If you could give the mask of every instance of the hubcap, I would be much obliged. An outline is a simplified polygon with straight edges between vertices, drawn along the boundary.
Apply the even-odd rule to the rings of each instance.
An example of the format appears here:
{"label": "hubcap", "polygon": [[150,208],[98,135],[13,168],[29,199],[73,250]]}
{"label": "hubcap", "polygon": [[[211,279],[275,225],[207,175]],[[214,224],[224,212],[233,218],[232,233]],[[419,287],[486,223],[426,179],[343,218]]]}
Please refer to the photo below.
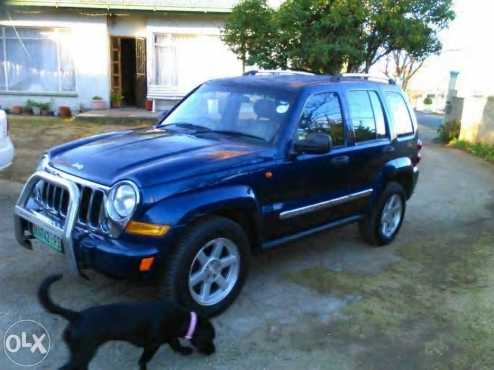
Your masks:
{"label": "hubcap", "polygon": [[221,301],[231,292],[238,280],[239,274],[240,256],[238,248],[234,242],[225,238],[216,238],[206,243],[198,252],[193,260],[189,274],[189,290],[192,297],[198,304],[206,306],[213,305]]}
{"label": "hubcap", "polygon": [[401,222],[403,210],[403,201],[401,197],[397,194],[393,194],[386,202],[383,209],[381,217],[381,231],[384,236],[388,238],[391,238],[398,228]]}

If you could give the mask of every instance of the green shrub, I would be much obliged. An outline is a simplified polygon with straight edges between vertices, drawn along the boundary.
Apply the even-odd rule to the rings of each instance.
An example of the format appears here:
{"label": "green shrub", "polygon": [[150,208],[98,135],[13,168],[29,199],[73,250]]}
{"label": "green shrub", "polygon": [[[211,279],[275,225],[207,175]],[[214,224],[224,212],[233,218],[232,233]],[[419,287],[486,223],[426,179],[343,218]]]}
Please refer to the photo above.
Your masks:
{"label": "green shrub", "polygon": [[45,102],[47,103],[31,100],[32,99],[28,99],[26,104],[26,108],[30,108],[37,107],[41,109],[42,110],[50,110],[51,104],[51,102]]}
{"label": "green shrub", "polygon": [[461,126],[460,122],[457,120],[454,120],[443,123],[437,130],[439,136],[439,140],[443,143],[450,143],[450,142],[459,138]]}
{"label": "green shrub", "polygon": [[494,145],[485,144],[481,143],[470,143],[465,141],[455,140],[451,142],[451,146],[455,147],[455,148],[463,150],[472,154],[478,157],[482,158],[491,162],[494,162]]}
{"label": "green shrub", "polygon": [[423,103],[426,105],[432,105],[433,103],[433,101],[431,97],[429,96],[428,96],[424,99]]}

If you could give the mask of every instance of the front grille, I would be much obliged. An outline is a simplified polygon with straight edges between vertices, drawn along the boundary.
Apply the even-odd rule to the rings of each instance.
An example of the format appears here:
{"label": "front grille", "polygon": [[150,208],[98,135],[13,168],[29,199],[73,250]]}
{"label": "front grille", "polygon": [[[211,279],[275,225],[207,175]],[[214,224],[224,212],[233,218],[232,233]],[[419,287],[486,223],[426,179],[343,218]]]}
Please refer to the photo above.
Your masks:
{"label": "front grille", "polygon": [[[101,190],[78,184],[81,196],[80,200],[78,218],[78,224],[93,229],[101,229],[105,219],[104,203],[105,199],[105,193]],[[46,181],[41,181],[37,186],[36,194],[35,195],[36,199],[43,209],[62,218],[66,217],[69,205],[69,192],[64,188]]]}

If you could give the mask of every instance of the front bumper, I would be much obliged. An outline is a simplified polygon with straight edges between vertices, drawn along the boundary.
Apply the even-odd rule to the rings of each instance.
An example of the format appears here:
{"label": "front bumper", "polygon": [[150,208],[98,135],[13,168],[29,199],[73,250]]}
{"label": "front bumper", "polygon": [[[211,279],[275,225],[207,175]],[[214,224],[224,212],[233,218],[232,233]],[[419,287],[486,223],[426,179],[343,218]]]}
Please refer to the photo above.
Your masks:
{"label": "front bumper", "polygon": [[[23,189],[15,208],[15,231],[17,242],[26,248],[32,249],[31,239],[33,239],[31,231],[33,224],[45,229],[62,240],[64,255],[69,273],[76,275],[84,275],[81,270],[88,268],[117,278],[145,278],[153,275],[160,261],[160,239],[152,241],[129,237],[115,239],[86,230],[78,225],[77,221],[81,199],[81,191],[76,183],[66,178],[42,171],[38,171],[30,177]],[[34,188],[39,181],[44,181],[54,184],[67,190],[69,194],[69,204],[67,213],[64,219],[48,216],[29,206]],[[143,273],[138,269],[142,258],[155,257],[155,261],[152,269]]]}

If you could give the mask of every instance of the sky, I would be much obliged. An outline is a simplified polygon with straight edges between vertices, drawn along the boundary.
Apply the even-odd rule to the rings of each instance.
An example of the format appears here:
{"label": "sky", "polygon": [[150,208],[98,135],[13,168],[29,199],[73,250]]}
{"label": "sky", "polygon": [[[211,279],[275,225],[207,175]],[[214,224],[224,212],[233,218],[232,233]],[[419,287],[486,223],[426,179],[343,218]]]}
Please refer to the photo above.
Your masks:
{"label": "sky", "polygon": [[443,49],[440,55],[432,57],[427,61],[423,68],[412,81],[411,85],[412,89],[436,91],[447,90],[449,78],[449,72],[453,70],[460,72],[457,88],[460,96],[481,95],[494,95],[494,0],[454,0],[454,7],[456,14],[456,18],[447,30],[442,31],[440,39],[443,43]]}

